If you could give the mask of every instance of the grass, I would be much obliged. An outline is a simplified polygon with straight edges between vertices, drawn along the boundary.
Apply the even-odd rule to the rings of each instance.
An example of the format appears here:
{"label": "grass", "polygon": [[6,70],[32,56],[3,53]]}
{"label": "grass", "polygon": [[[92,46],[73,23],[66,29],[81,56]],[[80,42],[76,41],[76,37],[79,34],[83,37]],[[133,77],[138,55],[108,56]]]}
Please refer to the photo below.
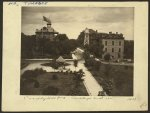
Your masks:
{"label": "grass", "polygon": [[[74,96],[87,96],[88,94],[84,85],[82,81],[77,83],[77,81],[73,79],[74,77],[74,75],[69,73],[55,72],[46,72],[42,74],[41,74],[34,78],[34,80],[38,81],[39,85],[39,87],[37,88],[34,87],[34,82],[32,81],[27,81],[23,84],[25,85],[21,85],[20,91],[22,95],[55,95]],[[23,80],[20,81],[23,82]]]}
{"label": "grass", "polygon": [[133,96],[133,67],[131,66],[112,65],[106,64],[101,64],[99,69],[98,70],[94,70],[93,67],[88,67],[89,70],[98,82],[102,86],[104,90],[110,88],[111,90],[109,94],[111,96]]}

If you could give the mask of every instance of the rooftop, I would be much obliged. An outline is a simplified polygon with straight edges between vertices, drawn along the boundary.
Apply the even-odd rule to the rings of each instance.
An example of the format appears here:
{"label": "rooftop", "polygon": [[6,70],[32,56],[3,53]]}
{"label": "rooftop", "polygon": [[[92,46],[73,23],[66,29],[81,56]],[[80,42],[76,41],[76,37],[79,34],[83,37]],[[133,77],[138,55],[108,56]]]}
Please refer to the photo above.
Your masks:
{"label": "rooftop", "polygon": [[92,38],[96,37],[95,38],[110,39],[124,39],[123,34],[121,33],[115,32],[117,33],[108,32],[110,33],[98,32],[97,30],[89,29],[89,34],[95,36]]}

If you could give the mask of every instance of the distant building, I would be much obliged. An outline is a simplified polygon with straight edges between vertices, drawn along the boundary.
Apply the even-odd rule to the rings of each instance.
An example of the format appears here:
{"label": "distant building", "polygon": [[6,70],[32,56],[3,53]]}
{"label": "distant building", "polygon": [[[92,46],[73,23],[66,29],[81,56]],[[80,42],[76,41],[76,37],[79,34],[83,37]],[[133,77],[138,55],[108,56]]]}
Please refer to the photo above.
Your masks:
{"label": "distant building", "polygon": [[[53,29],[55,28],[52,28],[51,24],[52,25],[50,20],[48,18],[44,17],[42,17],[48,19],[46,20],[47,22],[47,27],[44,27],[40,29],[36,29],[36,33],[35,31],[36,37],[36,50],[40,53],[38,54],[43,54],[43,50],[44,48],[43,47],[45,43],[44,43],[45,38],[47,41],[54,41],[55,37],[59,34],[58,32]],[[44,40],[42,40],[43,38]]]}
{"label": "distant building", "polygon": [[51,40],[49,41],[53,41],[56,36],[57,36],[58,32],[54,30],[51,26],[51,23],[47,23],[47,27],[44,27],[39,30],[40,29],[36,29],[36,33],[35,31],[36,35],[36,39],[45,38]]}
{"label": "distant building", "polygon": [[105,36],[106,35],[101,35],[105,37],[102,38],[102,44],[104,45],[103,52],[104,50],[103,59],[105,55],[109,53],[111,56],[112,60],[116,60],[118,59],[122,60],[124,56],[124,39],[123,34],[114,33],[108,32],[110,33]]}
{"label": "distant building", "polygon": [[[93,44],[97,44],[98,47],[101,43],[104,47],[103,50],[104,52],[102,56],[103,59],[106,54],[110,54],[112,60],[122,60],[124,56],[124,39],[123,34],[118,34],[118,32],[114,33],[111,32],[107,33],[100,33],[91,29],[89,29],[89,33],[88,34],[90,36],[87,36],[87,33],[86,31],[85,33],[85,37],[84,41],[85,40],[87,41],[85,42],[89,42],[88,45]],[[89,39],[89,41],[86,40],[88,39]],[[86,38],[86,37],[88,37],[90,38]],[[87,28],[86,30],[87,32]]]}
{"label": "distant building", "polygon": [[81,48],[76,48],[72,53],[72,55],[73,59],[78,60],[84,59],[83,58],[83,56],[84,50],[80,49]]}

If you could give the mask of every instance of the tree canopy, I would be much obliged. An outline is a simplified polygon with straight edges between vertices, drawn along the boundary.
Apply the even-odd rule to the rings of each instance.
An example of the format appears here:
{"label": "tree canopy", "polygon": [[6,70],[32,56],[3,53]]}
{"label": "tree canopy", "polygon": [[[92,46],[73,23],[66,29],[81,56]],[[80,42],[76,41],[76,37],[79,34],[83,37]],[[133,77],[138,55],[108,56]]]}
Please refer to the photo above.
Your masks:
{"label": "tree canopy", "polygon": [[124,43],[124,58],[129,59],[134,59],[134,41],[130,40],[125,40]]}

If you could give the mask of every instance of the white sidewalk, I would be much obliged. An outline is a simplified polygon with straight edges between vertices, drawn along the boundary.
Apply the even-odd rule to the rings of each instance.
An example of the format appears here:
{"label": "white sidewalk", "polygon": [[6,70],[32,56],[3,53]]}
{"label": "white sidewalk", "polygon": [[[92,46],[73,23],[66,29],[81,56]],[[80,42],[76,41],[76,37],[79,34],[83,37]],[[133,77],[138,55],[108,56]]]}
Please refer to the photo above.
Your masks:
{"label": "white sidewalk", "polygon": [[88,70],[84,65],[83,63],[79,62],[78,65],[83,71],[85,73],[84,80],[84,84],[90,96],[98,96],[98,92],[101,91],[103,91],[103,89],[99,84]]}

